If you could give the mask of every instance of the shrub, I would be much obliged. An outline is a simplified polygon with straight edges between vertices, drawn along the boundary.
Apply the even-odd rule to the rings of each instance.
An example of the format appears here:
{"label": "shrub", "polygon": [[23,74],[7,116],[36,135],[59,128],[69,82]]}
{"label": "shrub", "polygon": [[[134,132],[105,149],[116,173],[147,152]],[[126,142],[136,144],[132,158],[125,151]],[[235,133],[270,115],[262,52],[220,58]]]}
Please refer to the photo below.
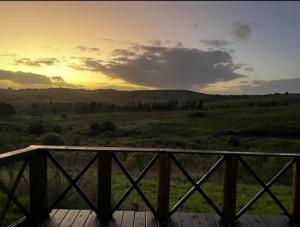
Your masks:
{"label": "shrub", "polygon": [[113,122],[111,121],[106,121],[108,122],[104,122],[100,124],[96,123],[95,123],[91,125],[90,125],[89,129],[89,133],[87,134],[92,135],[97,135],[101,134],[105,132],[111,132],[116,130],[116,128]]}
{"label": "shrub", "polygon": [[34,135],[38,136],[44,133],[45,129],[42,123],[43,122],[33,122],[35,123],[31,123],[29,127],[29,133]]}
{"label": "shrub", "polygon": [[239,139],[234,136],[230,136],[228,140],[229,144],[231,144],[233,146],[238,146],[240,143]]}
{"label": "shrub", "polygon": [[47,133],[46,133],[41,137],[41,141],[43,145],[63,145],[65,144],[63,136],[57,133],[49,132]]}
{"label": "shrub", "polygon": [[9,117],[16,114],[16,112],[14,108],[11,104],[7,103],[0,103],[0,118],[3,117]]}
{"label": "shrub", "polygon": [[206,117],[206,113],[202,112],[193,112],[195,113],[190,113],[188,116],[192,118],[202,118]]}

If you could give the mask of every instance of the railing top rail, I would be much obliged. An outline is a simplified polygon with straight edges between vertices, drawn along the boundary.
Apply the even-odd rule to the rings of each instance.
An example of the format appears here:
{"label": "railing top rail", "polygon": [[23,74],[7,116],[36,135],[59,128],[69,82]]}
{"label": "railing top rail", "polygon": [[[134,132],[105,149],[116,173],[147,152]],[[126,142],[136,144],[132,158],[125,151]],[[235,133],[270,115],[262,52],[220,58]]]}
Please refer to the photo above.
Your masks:
{"label": "railing top rail", "polygon": [[12,151],[0,154],[0,164],[2,163],[6,163],[10,161],[16,161],[24,159],[30,155],[31,153],[32,152],[36,150],[35,146],[30,146],[25,148]]}
{"label": "railing top rail", "polygon": [[184,149],[160,148],[143,148],[121,147],[100,147],[78,146],[61,146],[39,145],[31,145],[29,147],[1,154],[0,155],[0,163],[11,160],[11,161],[15,161],[15,159],[22,159],[34,151],[42,150],[65,151],[71,151],[94,152],[133,152],[156,153],[162,153],[185,154],[192,154],[213,155],[230,155],[253,156],[278,157],[300,157],[300,153],[276,152],[254,152],[244,151],[246,152],[240,151],[224,151],[206,150]]}

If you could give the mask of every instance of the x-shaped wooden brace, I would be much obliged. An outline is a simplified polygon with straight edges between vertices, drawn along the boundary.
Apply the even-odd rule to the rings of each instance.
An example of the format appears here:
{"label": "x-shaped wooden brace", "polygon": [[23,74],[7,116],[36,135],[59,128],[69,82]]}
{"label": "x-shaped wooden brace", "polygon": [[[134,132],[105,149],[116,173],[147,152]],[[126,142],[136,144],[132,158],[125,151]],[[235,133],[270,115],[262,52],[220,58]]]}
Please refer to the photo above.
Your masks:
{"label": "x-shaped wooden brace", "polygon": [[128,179],[130,181],[131,185],[127,191],[123,196],[121,199],[113,209],[113,210],[118,208],[117,207],[121,205],[121,204],[134,188],[138,193],[149,209],[153,214],[156,218],[157,217],[157,213],[155,209],[149,201],[138,185],[140,181],[147,172],[151,167],[154,163],[158,157],[158,154],[156,154],[152,160],[149,163],[135,181],[134,179],[133,179],[125,166],[119,158],[113,152],[113,158],[116,162],[125,175]]}
{"label": "x-shaped wooden brace", "polygon": [[21,179],[25,169],[28,163],[28,160],[25,160],[22,165],[19,172],[11,189],[10,191],[7,186],[0,180],[0,188],[7,196],[7,200],[4,206],[1,217],[0,218],[0,226],[2,226],[7,212],[10,206],[10,205],[12,201],[27,218],[29,215],[28,211],[24,207],[18,200],[15,196],[15,193],[19,183]]}
{"label": "x-shaped wooden brace", "polygon": [[240,210],[235,217],[237,219],[244,213],[266,192],[269,194],[274,201],[283,211],[290,219],[291,215],[277,198],[270,189],[271,186],[291,167],[294,162],[294,160],[290,160],[271,180],[266,184],[258,176],[244,160],[240,157],[239,156],[239,160],[245,167],[254,177],[259,183],[263,188]]}
{"label": "x-shaped wooden brace", "polygon": [[70,183],[70,184],[48,209],[50,212],[58,203],[68,192],[73,186],[93,211],[97,212],[97,208],[95,206],[82,191],[78,185],[77,186],[77,182],[89,168],[94,162],[97,159],[98,155],[97,153],[88,163],[84,168],[78,175],[74,180],[61,165],[48,151],[47,154],[50,159],[55,165],[62,173],[67,179]]}
{"label": "x-shaped wooden brace", "polygon": [[171,210],[169,215],[171,216],[196,190],[200,193],[207,202],[215,211],[217,213],[222,217],[222,213],[219,209],[213,202],[206,193],[202,190],[200,186],[205,182],[222,163],[224,160],[224,156],[221,157],[211,168],[199,181],[195,182],[193,179],[179,162],[172,153],[170,156],[176,165],[193,186],[186,194]]}

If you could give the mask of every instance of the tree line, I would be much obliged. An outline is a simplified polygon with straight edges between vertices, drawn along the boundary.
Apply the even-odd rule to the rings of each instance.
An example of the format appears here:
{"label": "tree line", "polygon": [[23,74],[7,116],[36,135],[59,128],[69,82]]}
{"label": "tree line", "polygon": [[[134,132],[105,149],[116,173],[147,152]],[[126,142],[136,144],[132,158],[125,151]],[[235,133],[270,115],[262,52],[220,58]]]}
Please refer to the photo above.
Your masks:
{"label": "tree line", "polygon": [[28,105],[17,106],[17,112],[11,104],[7,103],[3,103],[5,106],[5,108],[0,108],[0,116],[3,111],[3,115],[7,115],[6,113],[10,108],[10,115],[18,113],[23,114],[34,116],[40,116],[48,114],[62,114],[71,113],[82,114],[91,113],[114,112],[142,112],[165,111],[180,111],[197,110],[203,108],[203,100],[193,100],[182,102],[177,101],[179,100],[170,100],[172,101],[156,102],[128,102],[124,105],[120,105],[111,103],[93,102],[87,103],[35,103]]}

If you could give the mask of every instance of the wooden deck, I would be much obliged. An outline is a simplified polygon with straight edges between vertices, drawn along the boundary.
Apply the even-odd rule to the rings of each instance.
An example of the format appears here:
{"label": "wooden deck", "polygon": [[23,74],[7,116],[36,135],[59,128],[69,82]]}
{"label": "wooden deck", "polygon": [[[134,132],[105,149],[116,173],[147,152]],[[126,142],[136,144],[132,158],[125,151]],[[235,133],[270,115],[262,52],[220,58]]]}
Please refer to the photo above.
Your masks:
{"label": "wooden deck", "polygon": [[[211,214],[189,213],[181,213],[179,212],[174,214],[166,225],[159,225],[150,212],[122,211],[116,211],[113,216],[112,220],[108,223],[104,224],[100,224],[95,213],[88,210],[74,210],[61,209],[57,210],[53,210],[50,215],[50,218],[43,223],[40,227],[70,227],[68,226],[77,227],[99,227],[103,226],[112,227],[156,227],[160,226],[177,227],[220,227],[225,226],[220,223],[220,219],[217,215]],[[230,226],[241,227],[282,227],[297,226],[295,225],[290,225],[287,217],[283,216],[255,216],[245,215],[240,218],[237,223]]]}

